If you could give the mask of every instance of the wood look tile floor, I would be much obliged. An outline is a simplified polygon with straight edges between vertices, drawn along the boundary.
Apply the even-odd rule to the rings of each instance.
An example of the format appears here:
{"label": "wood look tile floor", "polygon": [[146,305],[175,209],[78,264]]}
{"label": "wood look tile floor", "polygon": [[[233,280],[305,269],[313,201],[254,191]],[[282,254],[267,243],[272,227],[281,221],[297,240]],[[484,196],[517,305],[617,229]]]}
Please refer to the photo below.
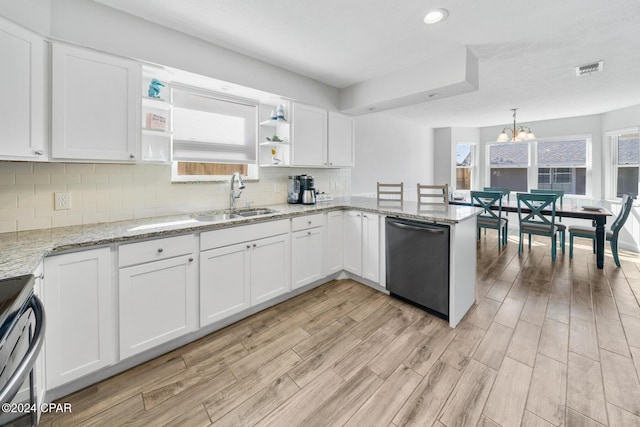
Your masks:
{"label": "wood look tile floor", "polygon": [[577,240],[575,259],[569,261],[567,253],[551,263],[549,243],[540,238],[519,257],[515,238],[499,253],[496,235],[489,232],[478,243],[477,303],[456,329],[451,329],[446,322],[352,280],[333,281],[212,334],[200,340],[60,400],[72,404],[73,413],[43,416],[43,426],[73,425],[220,426],[414,426],[640,426],[640,256],[623,252],[621,269],[616,268],[608,251],[604,270],[597,270],[589,242]]}

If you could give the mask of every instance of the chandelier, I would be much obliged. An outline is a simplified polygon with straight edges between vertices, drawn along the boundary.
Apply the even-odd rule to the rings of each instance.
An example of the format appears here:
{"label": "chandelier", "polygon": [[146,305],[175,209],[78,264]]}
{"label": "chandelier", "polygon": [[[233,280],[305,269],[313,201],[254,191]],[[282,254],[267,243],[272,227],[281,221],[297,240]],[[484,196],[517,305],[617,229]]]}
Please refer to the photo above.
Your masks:
{"label": "chandelier", "polygon": [[497,142],[519,141],[532,140],[536,138],[535,134],[531,131],[529,127],[516,124],[516,114],[517,108],[511,109],[513,112],[513,128],[505,127],[499,135],[496,141]]}

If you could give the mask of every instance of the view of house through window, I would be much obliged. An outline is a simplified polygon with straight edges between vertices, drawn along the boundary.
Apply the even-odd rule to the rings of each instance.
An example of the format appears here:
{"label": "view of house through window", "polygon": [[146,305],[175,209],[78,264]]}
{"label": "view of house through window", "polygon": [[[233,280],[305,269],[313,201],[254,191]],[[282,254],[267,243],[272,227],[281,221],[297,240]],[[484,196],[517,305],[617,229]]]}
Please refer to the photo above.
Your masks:
{"label": "view of house through window", "polygon": [[634,197],[638,195],[639,190],[640,166],[640,133],[634,132],[632,133],[622,134],[617,136],[617,148],[615,152],[616,157],[615,162],[616,166],[616,196],[621,197],[625,194],[630,194]]}
{"label": "view of house through window", "polygon": [[472,186],[472,179],[474,163],[475,145],[467,143],[461,143],[456,145],[456,190],[471,190]]}
{"label": "view of house through window", "polygon": [[489,145],[489,151],[490,177],[489,182],[491,187],[507,188],[513,191],[528,191],[529,146],[527,143],[511,142],[512,143],[494,144]]}
{"label": "view of house through window", "polygon": [[587,149],[587,138],[581,137],[573,139],[568,139],[544,140],[538,141],[538,178],[537,189],[545,189],[564,190],[565,194],[571,194],[586,195]]}

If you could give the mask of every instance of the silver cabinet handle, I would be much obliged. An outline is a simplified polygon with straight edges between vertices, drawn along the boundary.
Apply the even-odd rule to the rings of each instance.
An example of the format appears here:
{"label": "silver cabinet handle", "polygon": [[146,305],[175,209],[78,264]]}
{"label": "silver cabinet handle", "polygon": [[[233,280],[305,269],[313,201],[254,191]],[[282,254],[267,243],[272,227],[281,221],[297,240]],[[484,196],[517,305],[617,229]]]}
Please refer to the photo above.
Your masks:
{"label": "silver cabinet handle", "polygon": [[307,235],[311,236],[309,235],[313,234],[309,231],[307,233]]}
{"label": "silver cabinet handle", "polygon": [[42,150],[37,150],[34,152],[36,155],[40,155],[39,156],[44,154],[44,151]]}
{"label": "silver cabinet handle", "polygon": [[130,154],[129,158],[131,159],[135,159],[135,155],[134,154]]}
{"label": "silver cabinet handle", "polygon": [[365,218],[367,218],[369,217],[365,214],[363,214],[364,219]]}
{"label": "silver cabinet handle", "polygon": [[246,249],[250,249],[251,246],[250,245],[246,245]]}
{"label": "silver cabinet handle", "polygon": [[192,257],[188,258],[189,263],[190,262],[193,262],[194,260],[194,258],[190,258]]}
{"label": "silver cabinet handle", "polygon": [[251,245],[255,248],[258,246],[256,245],[258,244],[254,243]]}
{"label": "silver cabinet handle", "polygon": [[308,224],[311,225],[312,223],[312,221],[308,221]]}
{"label": "silver cabinet handle", "polygon": [[158,248],[157,251],[158,253],[162,253],[164,251],[163,248]]}

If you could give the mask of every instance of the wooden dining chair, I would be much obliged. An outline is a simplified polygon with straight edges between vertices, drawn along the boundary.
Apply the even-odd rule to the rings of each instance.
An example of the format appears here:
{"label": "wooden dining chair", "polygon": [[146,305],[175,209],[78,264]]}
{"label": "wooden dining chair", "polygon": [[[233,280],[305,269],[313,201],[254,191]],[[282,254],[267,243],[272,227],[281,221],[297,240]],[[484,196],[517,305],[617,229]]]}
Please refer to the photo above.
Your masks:
{"label": "wooden dining chair", "polygon": [[448,184],[440,185],[422,185],[418,183],[417,186],[417,198],[418,206],[425,205],[442,205],[446,206],[449,204],[448,191]]}
{"label": "wooden dining chair", "polygon": [[[551,251],[552,261],[556,260],[556,252],[558,228],[555,223],[556,215],[556,203],[557,197],[553,194],[545,194],[517,193],[517,207],[519,219],[519,242],[518,253],[521,254],[523,245],[523,235],[528,233],[529,239],[529,250],[531,247],[531,235],[537,235],[550,237],[552,242]],[[550,209],[551,213],[546,215],[541,212],[546,209]],[[523,208],[529,210],[529,212],[523,211]]]}
{"label": "wooden dining chair", "polygon": [[[605,230],[605,239],[610,242],[612,254],[617,267],[621,267],[618,252],[618,236],[620,231],[624,225],[631,211],[633,204],[633,198],[627,194],[623,195],[621,211],[612,224],[610,230]],[[588,238],[593,240],[593,248],[595,253],[595,241],[596,237],[595,232],[595,227],[577,226],[573,225],[568,227],[570,244],[569,253],[570,260],[573,256],[573,241],[574,237]]]}
{"label": "wooden dining chair", "polygon": [[378,203],[383,202],[389,202],[398,203],[402,205],[404,197],[403,196],[403,182],[399,183],[400,184],[395,183],[391,184],[387,183],[383,183],[377,182],[377,197]]}
{"label": "wooden dining chair", "polygon": [[508,221],[506,218],[502,218],[502,201],[503,193],[499,191],[471,191],[471,200],[472,204],[478,204],[485,210],[477,216],[477,239],[480,240],[480,232],[482,228],[487,229],[494,229],[498,231],[498,249],[500,252],[502,245],[507,245]]}

